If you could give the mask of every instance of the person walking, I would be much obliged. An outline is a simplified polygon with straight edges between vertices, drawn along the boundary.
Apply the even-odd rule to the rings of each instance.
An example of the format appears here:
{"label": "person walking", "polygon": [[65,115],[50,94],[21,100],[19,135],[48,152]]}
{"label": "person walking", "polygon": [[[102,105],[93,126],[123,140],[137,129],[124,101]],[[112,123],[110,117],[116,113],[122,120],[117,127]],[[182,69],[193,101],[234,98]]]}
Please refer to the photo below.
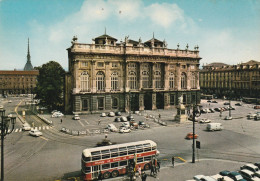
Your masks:
{"label": "person walking", "polygon": [[98,125],[102,124],[101,123],[101,120],[99,118]]}
{"label": "person walking", "polygon": [[146,181],[147,175],[145,172],[143,172],[141,177],[142,181]]}
{"label": "person walking", "polygon": [[98,176],[98,180],[102,181],[102,175],[101,171],[99,171]]}
{"label": "person walking", "polygon": [[151,165],[151,171],[150,175],[153,176],[155,175],[155,168],[153,162]]}
{"label": "person walking", "polygon": [[61,118],[60,122],[62,123],[63,120]]}
{"label": "person walking", "polygon": [[161,116],[161,115],[159,114],[158,116],[160,120]]}
{"label": "person walking", "polygon": [[174,159],[175,159],[173,155],[172,160],[172,164],[174,168]]}
{"label": "person walking", "polygon": [[141,177],[141,166],[139,166],[138,169],[139,177]]}
{"label": "person walking", "polygon": [[158,172],[160,172],[160,162],[161,161],[157,160],[157,164]]}

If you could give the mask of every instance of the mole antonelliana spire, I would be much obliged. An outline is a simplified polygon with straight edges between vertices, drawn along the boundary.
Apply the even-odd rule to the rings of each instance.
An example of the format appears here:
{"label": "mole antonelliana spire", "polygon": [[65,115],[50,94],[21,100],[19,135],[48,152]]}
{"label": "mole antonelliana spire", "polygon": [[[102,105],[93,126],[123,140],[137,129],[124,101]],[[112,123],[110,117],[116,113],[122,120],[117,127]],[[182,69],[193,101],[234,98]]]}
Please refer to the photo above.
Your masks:
{"label": "mole antonelliana spire", "polygon": [[27,57],[27,61],[24,68],[24,71],[28,71],[33,70],[33,67],[31,63],[31,59],[29,47],[29,37],[28,40],[28,48]]}

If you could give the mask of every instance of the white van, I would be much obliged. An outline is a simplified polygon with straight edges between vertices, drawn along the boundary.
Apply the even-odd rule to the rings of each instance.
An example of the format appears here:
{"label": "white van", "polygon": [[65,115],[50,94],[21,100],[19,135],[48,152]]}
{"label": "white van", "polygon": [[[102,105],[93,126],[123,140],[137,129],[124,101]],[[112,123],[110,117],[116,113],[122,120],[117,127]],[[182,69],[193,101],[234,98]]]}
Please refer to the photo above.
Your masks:
{"label": "white van", "polygon": [[208,123],[207,126],[207,130],[210,131],[218,131],[219,129],[219,131],[223,129],[223,127],[221,123]]}

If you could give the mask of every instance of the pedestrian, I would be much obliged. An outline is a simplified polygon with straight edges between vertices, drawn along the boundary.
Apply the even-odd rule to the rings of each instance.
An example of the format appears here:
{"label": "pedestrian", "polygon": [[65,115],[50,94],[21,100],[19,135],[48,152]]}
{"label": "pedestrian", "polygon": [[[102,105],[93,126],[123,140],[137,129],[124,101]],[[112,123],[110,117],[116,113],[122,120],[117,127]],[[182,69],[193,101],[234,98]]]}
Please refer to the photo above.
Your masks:
{"label": "pedestrian", "polygon": [[98,125],[102,124],[101,123],[101,120],[99,118]]}
{"label": "pedestrian", "polygon": [[62,124],[62,119],[60,121]]}
{"label": "pedestrian", "polygon": [[155,175],[155,169],[153,164],[151,164],[151,171],[150,175],[153,176]]}
{"label": "pedestrian", "polygon": [[173,155],[172,160],[172,164],[174,168],[174,159],[175,159]]}
{"label": "pedestrian", "polygon": [[99,171],[98,176],[98,180],[102,181],[102,175],[101,171]]}
{"label": "pedestrian", "polygon": [[159,114],[158,116],[160,120],[161,116],[161,115]]}
{"label": "pedestrian", "polygon": [[138,169],[139,177],[141,177],[141,166],[139,165]]}
{"label": "pedestrian", "polygon": [[160,172],[160,162],[161,161],[157,160],[157,164],[158,172]]}
{"label": "pedestrian", "polygon": [[146,181],[147,175],[145,172],[143,172],[141,177],[142,179],[142,181]]}

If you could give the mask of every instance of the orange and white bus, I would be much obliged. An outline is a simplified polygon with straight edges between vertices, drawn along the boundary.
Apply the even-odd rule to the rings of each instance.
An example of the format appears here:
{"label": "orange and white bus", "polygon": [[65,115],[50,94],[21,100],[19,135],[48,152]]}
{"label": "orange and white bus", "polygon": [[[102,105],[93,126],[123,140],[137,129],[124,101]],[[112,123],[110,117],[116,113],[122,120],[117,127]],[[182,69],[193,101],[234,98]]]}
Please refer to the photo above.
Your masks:
{"label": "orange and white bus", "polygon": [[159,153],[157,149],[157,145],[154,141],[148,140],[143,141],[133,142],[127,143],[107,146],[92,148],[87,149],[83,150],[81,162],[82,162],[82,171],[85,181],[90,181],[98,178],[100,171],[104,179],[111,177],[116,177],[127,173],[127,169],[131,164],[135,163],[135,168],[141,166],[142,170],[146,170],[150,169],[151,163]]}

